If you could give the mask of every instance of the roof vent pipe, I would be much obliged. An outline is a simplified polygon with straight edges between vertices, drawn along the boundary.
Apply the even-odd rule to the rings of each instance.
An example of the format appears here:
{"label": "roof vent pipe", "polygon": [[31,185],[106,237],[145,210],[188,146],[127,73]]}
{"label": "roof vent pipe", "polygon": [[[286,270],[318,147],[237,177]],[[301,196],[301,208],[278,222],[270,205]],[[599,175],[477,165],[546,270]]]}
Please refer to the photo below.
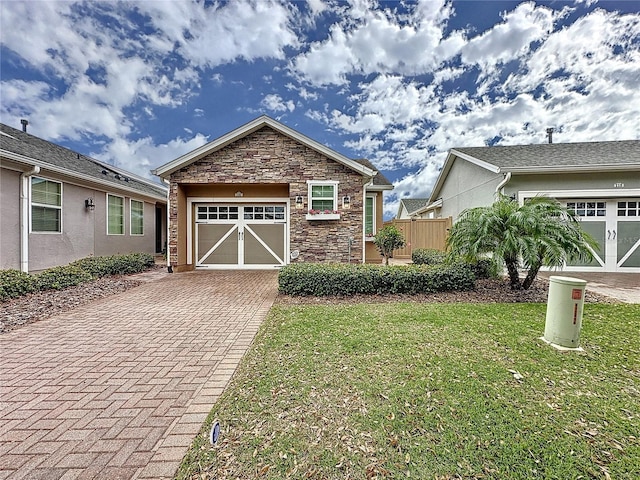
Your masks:
{"label": "roof vent pipe", "polygon": [[552,136],[554,131],[554,129],[552,126],[551,128],[547,128],[546,131],[549,145],[550,144],[554,143],[553,142]]}
{"label": "roof vent pipe", "polygon": [[29,123],[28,120],[24,119],[19,120],[21,121],[22,127],[22,131],[26,133],[27,131],[27,127]]}

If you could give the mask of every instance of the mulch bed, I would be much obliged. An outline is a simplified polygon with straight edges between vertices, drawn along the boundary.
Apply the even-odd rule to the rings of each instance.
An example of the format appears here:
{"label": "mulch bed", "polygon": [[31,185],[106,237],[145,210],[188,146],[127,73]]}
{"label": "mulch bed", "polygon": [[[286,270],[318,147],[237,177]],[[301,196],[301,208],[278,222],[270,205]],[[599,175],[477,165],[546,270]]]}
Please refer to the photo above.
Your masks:
{"label": "mulch bed", "polygon": [[112,276],[102,278],[76,286],[60,290],[49,290],[29,294],[0,303],[0,332],[6,332],[30,323],[62,313],[95,300],[123,292],[142,284],[142,281],[124,276]]}
{"label": "mulch bed", "polygon": [[[134,276],[111,276],[66,289],[38,292],[0,303],[0,332],[6,332],[36,321],[59,314],[98,299],[117,294],[138,286],[145,282]],[[444,292],[415,295],[365,295],[318,297],[296,297],[279,294],[275,303],[281,305],[381,303],[407,302],[434,303],[546,303],[548,292],[548,281],[544,279],[537,279],[534,285],[528,291],[512,291],[506,280],[490,279],[476,281],[476,290],[459,292]],[[587,291],[585,301],[593,303],[619,303],[614,299]]]}

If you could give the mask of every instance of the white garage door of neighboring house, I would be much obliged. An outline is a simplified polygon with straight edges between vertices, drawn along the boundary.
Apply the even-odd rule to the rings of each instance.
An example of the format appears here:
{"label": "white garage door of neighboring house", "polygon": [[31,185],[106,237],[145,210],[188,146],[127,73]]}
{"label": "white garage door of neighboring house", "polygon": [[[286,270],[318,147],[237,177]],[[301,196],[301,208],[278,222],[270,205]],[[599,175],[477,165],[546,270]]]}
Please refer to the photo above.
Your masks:
{"label": "white garage door of neighboring house", "polygon": [[628,198],[612,199],[595,198],[591,199],[566,199],[561,202],[580,219],[583,229],[593,236],[599,244],[599,249],[595,252],[595,257],[592,262],[571,264],[567,266],[572,270],[615,272],[640,272],[640,198]]}
{"label": "white garage door of neighboring house", "polygon": [[286,204],[230,204],[209,203],[205,204],[195,204],[195,265],[199,268],[273,268],[285,265],[286,256],[287,224]]}

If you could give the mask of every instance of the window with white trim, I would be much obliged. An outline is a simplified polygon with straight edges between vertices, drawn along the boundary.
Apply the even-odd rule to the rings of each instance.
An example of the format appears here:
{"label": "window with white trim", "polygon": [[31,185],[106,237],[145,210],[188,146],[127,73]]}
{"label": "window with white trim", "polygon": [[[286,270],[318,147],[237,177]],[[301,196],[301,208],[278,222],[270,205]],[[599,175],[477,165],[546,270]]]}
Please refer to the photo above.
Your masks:
{"label": "window with white trim", "polygon": [[319,182],[313,181],[309,183],[309,209],[313,211],[320,212],[332,213],[337,210],[337,198],[338,182],[332,181]]}
{"label": "window with white trim", "polygon": [[31,232],[49,232],[60,233],[62,220],[62,183],[37,177],[31,177]]}
{"label": "window with white trim", "polygon": [[131,199],[130,202],[130,235],[144,235],[144,202]]}
{"label": "window with white trim", "polygon": [[365,198],[365,209],[364,213],[365,237],[371,237],[376,234],[375,215],[375,201],[376,199],[374,195],[367,195]]}
{"label": "window with white trim", "polygon": [[107,194],[107,235],[124,235],[124,199],[123,197]]}

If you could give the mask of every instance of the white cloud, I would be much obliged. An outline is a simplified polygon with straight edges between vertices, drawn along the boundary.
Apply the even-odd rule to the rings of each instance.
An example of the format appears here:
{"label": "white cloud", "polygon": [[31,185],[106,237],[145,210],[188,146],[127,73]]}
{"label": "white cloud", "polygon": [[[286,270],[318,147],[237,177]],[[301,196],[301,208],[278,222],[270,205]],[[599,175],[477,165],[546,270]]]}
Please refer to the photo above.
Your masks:
{"label": "white cloud", "polygon": [[276,94],[267,94],[264,98],[260,104],[271,111],[280,112],[284,112],[288,111],[291,112],[295,110],[295,103],[291,100],[285,101],[280,95]]}
{"label": "white cloud", "polygon": [[345,147],[370,155],[376,151],[383,146],[383,142],[379,139],[375,139],[370,135],[366,135],[358,138],[358,140],[352,141],[346,141],[344,144]]}
{"label": "white cloud", "polygon": [[296,46],[297,38],[290,25],[291,13],[286,5],[273,0],[245,1],[238,0],[222,5],[216,3],[212,5],[192,2],[143,2],[135,3],[141,12],[149,16],[150,21],[158,28],[161,38],[165,38],[168,44],[177,44],[180,52],[192,65],[200,67],[213,67],[239,59],[252,60],[260,58],[284,58],[284,46]]}
{"label": "white cloud", "polygon": [[322,13],[328,9],[328,7],[324,1],[322,0],[308,0],[308,5],[312,12],[314,16],[320,15]]}
{"label": "white cloud", "polygon": [[145,137],[132,142],[124,139],[118,139],[106,145],[102,151],[91,153],[92,157],[114,164],[119,167],[131,172],[147,178],[152,178],[151,170],[207,143],[208,138],[199,133],[189,139],[176,138],[164,144],[156,145],[150,137]]}
{"label": "white cloud", "polygon": [[493,69],[498,64],[502,64],[521,57],[527,53],[532,43],[542,40],[552,32],[555,22],[569,12],[566,8],[559,12],[546,7],[537,7],[533,2],[519,4],[513,11],[503,14],[503,23],[494,26],[483,34],[471,39],[461,49],[461,59],[463,63],[470,65],[477,64],[485,71]]}
{"label": "white cloud", "polygon": [[442,38],[446,20],[454,10],[443,0],[422,2],[413,8],[412,14],[402,19],[389,9],[377,9],[377,5],[362,1],[353,2],[349,9],[344,9],[340,22],[332,24],[327,40],[312,43],[307,51],[296,57],[290,64],[291,70],[305,80],[316,85],[343,84],[347,82],[347,76],[355,74],[388,73],[398,73],[410,75],[431,72],[442,62],[456,55],[464,39],[456,32],[446,39]]}

